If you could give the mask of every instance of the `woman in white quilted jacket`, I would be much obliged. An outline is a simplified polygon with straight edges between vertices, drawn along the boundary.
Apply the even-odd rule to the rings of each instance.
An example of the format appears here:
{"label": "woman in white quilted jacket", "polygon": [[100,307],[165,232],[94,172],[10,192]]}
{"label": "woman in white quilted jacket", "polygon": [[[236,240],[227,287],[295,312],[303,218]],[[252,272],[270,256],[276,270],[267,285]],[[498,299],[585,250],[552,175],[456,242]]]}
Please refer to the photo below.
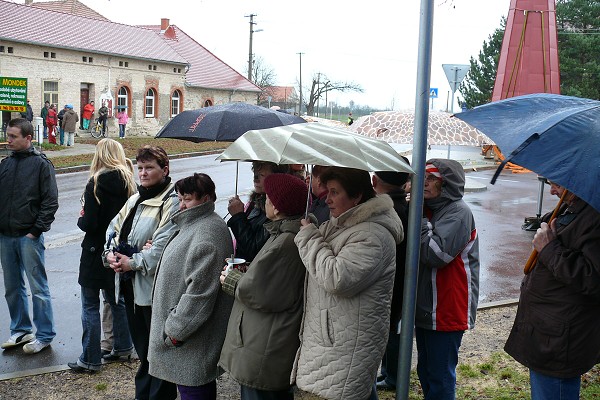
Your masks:
{"label": "woman in white quilted jacket", "polygon": [[292,377],[299,388],[328,399],[361,400],[378,398],[374,386],[378,368],[385,350],[389,328],[390,307],[395,271],[396,246],[403,240],[404,234],[401,222],[393,207],[392,199],[386,195],[376,196],[371,184],[370,174],[366,171],[347,168],[331,167],[320,178],[329,190],[326,201],[330,209],[331,218],[318,228],[308,220],[302,220],[302,229],[294,239],[308,273],[305,288],[305,312],[300,335],[301,343]]}

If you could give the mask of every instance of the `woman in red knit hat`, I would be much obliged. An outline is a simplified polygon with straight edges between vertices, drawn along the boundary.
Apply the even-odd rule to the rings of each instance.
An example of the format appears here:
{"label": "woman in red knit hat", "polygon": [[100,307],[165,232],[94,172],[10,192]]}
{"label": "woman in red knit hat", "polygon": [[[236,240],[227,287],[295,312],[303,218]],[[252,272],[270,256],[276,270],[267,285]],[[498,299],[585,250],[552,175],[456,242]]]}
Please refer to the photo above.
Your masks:
{"label": "woman in red knit hat", "polygon": [[253,260],[245,274],[236,269],[222,272],[221,281],[224,290],[235,298],[219,363],[241,386],[241,399],[272,399],[293,400],[290,378],[294,358],[300,344],[298,335],[303,311],[303,289],[305,270],[293,238],[299,231],[306,204],[307,186],[303,181],[293,175],[277,173],[266,177],[264,181],[266,196],[265,210],[269,220],[264,225],[270,234],[269,238]]}

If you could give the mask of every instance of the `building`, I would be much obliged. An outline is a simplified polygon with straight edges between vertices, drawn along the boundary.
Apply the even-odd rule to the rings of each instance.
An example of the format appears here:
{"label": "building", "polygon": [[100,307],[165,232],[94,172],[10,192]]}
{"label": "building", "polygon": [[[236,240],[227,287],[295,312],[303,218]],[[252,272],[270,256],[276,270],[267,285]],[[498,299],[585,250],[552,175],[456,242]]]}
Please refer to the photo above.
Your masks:
{"label": "building", "polygon": [[299,98],[296,89],[292,86],[268,86],[259,96],[259,105],[266,107],[278,107],[280,109],[290,113],[299,112],[298,106],[299,102]]}
{"label": "building", "polygon": [[[197,42],[167,19],[162,19],[160,25],[134,26],[112,22],[76,0],[68,0],[21,4],[0,0],[0,76],[28,78],[28,94],[35,116],[38,116],[45,100],[55,103],[60,110],[66,103],[71,103],[80,116],[84,105],[93,100],[97,110],[103,101],[109,106],[111,118],[118,107],[126,107],[130,120],[127,133],[137,135],[153,135],[172,117],[185,109],[192,109],[238,101],[255,104],[260,89]],[[116,132],[116,120],[109,118],[109,132]],[[11,117],[10,113],[2,112],[3,127]],[[39,21],[54,21],[50,25]]]}

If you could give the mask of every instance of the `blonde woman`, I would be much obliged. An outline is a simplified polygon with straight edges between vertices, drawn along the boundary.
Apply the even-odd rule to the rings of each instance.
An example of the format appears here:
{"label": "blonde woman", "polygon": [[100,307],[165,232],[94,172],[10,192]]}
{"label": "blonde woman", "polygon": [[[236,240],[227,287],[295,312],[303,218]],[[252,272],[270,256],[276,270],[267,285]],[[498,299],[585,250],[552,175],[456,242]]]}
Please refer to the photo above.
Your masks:
{"label": "blonde woman", "polygon": [[105,300],[110,304],[113,317],[113,329],[114,341],[112,353],[120,356],[129,355],[133,347],[128,328],[125,307],[123,299],[115,299],[115,292],[114,288],[115,274],[112,269],[104,267],[101,256],[105,245],[105,236],[109,223],[122,207],[130,196],[137,191],[133,171],[133,163],[126,157],[122,145],[113,139],[105,138],[98,142],[90,170],[90,176],[82,200],[82,208],[77,225],[86,233],[83,241],[78,281],[81,286],[82,316],[83,333],[82,338],[83,352],[77,361],[67,364],[74,372],[93,372],[100,369],[102,357],[100,343],[101,326],[100,321],[100,291],[102,290]]}

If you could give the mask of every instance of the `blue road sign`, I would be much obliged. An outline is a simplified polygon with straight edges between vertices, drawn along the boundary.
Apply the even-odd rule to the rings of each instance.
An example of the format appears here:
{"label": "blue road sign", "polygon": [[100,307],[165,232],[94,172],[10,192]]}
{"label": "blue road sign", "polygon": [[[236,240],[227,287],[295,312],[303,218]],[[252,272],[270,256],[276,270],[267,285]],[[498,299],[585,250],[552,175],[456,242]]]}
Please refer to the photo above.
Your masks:
{"label": "blue road sign", "polygon": [[429,97],[432,98],[438,98],[438,88],[430,88]]}

